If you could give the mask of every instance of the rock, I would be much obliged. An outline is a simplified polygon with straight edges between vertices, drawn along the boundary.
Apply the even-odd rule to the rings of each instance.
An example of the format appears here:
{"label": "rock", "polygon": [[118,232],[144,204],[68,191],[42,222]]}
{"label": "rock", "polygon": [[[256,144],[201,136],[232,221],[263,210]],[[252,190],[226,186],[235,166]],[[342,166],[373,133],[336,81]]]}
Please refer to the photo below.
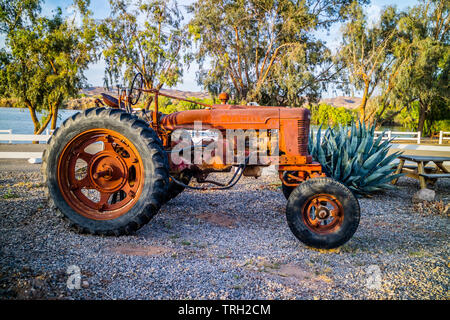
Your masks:
{"label": "rock", "polygon": [[30,164],[38,164],[42,163],[42,159],[40,158],[29,158],[28,161]]}
{"label": "rock", "polygon": [[270,165],[272,166],[264,167],[262,170],[261,175],[264,176],[278,175],[278,173],[277,169],[274,165]]}
{"label": "rock", "polygon": [[414,202],[429,201],[434,201],[435,199],[435,191],[430,189],[424,188],[425,189],[421,189],[413,195],[412,201]]}

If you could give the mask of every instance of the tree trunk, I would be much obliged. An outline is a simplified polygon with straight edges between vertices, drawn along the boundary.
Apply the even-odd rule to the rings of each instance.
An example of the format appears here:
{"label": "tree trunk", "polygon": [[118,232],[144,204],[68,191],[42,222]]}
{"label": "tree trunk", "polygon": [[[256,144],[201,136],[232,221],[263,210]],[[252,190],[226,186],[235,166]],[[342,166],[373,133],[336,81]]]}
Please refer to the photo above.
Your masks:
{"label": "tree trunk", "polygon": [[[30,112],[31,118],[33,122],[34,126],[34,134],[36,135],[41,134],[44,129],[45,129],[52,118],[52,114],[49,115],[49,116],[43,125],[41,126],[38,117],[37,119],[36,111],[30,103],[26,103],[27,106]],[[40,142],[36,141],[33,141],[33,144],[37,144]]]}
{"label": "tree trunk", "polygon": [[37,117],[35,109],[31,106],[31,104],[26,103],[28,109],[30,113],[32,121],[33,121],[34,129],[34,135],[39,130],[40,126],[39,119]]}
{"label": "tree trunk", "polygon": [[145,99],[145,105],[144,109],[145,111],[149,111],[154,98],[153,96],[149,95],[147,95]]}
{"label": "tree trunk", "polygon": [[423,131],[426,115],[426,110],[427,112],[426,106],[424,106],[421,102],[420,105],[419,116],[418,127],[417,131],[420,131],[423,135]]}
{"label": "tree trunk", "polygon": [[54,130],[56,129],[57,120],[58,116],[58,108],[56,104],[55,105],[52,109],[52,115],[51,128],[49,129]]}
{"label": "tree trunk", "polygon": [[361,123],[364,123],[365,119],[365,112],[368,99],[369,84],[366,84],[364,90],[363,97],[359,108],[360,112],[360,119]]}
{"label": "tree trunk", "polygon": [[52,115],[51,112],[46,120],[42,125],[36,133],[35,131],[36,136],[38,134],[41,134],[45,129],[48,125],[52,119]]}

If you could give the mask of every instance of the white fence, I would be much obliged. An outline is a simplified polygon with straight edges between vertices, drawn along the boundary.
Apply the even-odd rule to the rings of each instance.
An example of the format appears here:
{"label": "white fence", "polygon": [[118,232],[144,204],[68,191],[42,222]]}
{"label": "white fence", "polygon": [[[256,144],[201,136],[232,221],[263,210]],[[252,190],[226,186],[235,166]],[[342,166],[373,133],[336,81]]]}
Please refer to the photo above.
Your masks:
{"label": "white fence", "polygon": [[440,131],[439,136],[439,144],[442,144],[443,142],[443,140],[450,140],[450,137],[446,137],[446,135],[450,135],[450,132],[448,132]]}
{"label": "white fence", "polygon": [[[388,130],[390,131],[384,131],[384,135],[382,131],[375,131],[375,138],[379,138],[379,135],[383,134],[382,140],[391,139],[394,141],[414,141],[418,144],[420,144],[422,140],[422,137],[421,132],[406,132],[392,131]],[[444,140],[450,140],[450,132],[439,131],[439,144],[442,145]],[[318,134],[317,133],[317,130],[313,131],[314,135]]]}
{"label": "white fence", "polygon": [[384,135],[382,131],[375,131],[375,138],[378,138],[379,135],[383,134],[382,140],[390,139],[397,140],[405,140],[416,141],[419,145],[421,141],[421,132],[404,132],[394,131],[388,130],[390,131],[384,131]]}
{"label": "white fence", "polygon": [[[382,140],[390,139],[397,140],[405,140],[416,141],[417,144],[420,144],[421,140],[421,132],[408,132],[388,131],[384,131],[384,135],[382,131],[375,131],[374,134],[374,139],[378,139],[379,135],[383,134]],[[317,135],[317,130],[314,130],[312,134]]]}
{"label": "white fence", "polygon": [[13,141],[28,142],[32,142],[36,141],[43,142],[47,142],[50,138],[54,130],[46,130],[46,134],[35,135],[31,134],[12,134],[12,130],[10,129],[8,130],[0,130],[0,142],[4,141],[8,141],[8,143],[12,143]]}
{"label": "white fence", "polygon": [[[0,133],[12,135],[12,129],[8,129],[10,130],[0,130]],[[5,139],[5,141],[9,141],[7,142],[12,143],[12,140],[9,140]],[[1,138],[3,135],[0,135]]]}
{"label": "white fence", "polygon": [[[417,144],[420,144],[421,140],[421,132],[407,132],[389,131],[385,131],[384,135],[382,139],[389,139],[393,138],[394,142],[396,140],[408,140],[417,141]],[[450,140],[450,137],[447,135],[450,135],[450,132],[439,131],[439,145],[443,144],[443,140]],[[377,136],[383,133],[382,131],[375,131],[375,135]]]}

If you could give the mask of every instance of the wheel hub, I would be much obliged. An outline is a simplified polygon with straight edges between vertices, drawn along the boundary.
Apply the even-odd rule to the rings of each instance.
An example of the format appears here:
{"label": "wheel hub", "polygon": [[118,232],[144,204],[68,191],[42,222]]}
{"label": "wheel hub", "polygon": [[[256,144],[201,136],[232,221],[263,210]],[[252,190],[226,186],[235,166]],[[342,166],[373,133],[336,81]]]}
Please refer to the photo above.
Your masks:
{"label": "wheel hub", "polygon": [[337,199],[337,198],[329,194],[318,194],[311,197],[306,203],[302,210],[302,217],[306,225],[314,232],[322,234],[330,233],[341,225],[343,220],[343,209],[341,203]]}
{"label": "wheel hub", "polygon": [[127,172],[127,168],[125,162],[119,157],[115,154],[111,152],[101,152],[93,158],[90,167],[90,177],[94,187],[101,192],[114,192],[120,190],[123,186],[127,180],[128,173]]}
{"label": "wheel hub", "polygon": [[318,210],[318,214],[317,214],[319,219],[325,220],[326,219],[330,216],[330,211],[325,207],[320,207]]}

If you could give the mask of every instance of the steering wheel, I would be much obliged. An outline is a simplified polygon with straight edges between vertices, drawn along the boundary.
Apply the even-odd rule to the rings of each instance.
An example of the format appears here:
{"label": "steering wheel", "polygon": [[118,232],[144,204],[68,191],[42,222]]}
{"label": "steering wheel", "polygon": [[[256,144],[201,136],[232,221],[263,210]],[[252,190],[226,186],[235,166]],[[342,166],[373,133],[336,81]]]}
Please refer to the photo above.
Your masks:
{"label": "steering wheel", "polygon": [[129,103],[132,105],[136,105],[140,98],[142,93],[141,89],[142,89],[144,82],[144,81],[143,77],[141,73],[137,73],[132,80],[129,92]]}

